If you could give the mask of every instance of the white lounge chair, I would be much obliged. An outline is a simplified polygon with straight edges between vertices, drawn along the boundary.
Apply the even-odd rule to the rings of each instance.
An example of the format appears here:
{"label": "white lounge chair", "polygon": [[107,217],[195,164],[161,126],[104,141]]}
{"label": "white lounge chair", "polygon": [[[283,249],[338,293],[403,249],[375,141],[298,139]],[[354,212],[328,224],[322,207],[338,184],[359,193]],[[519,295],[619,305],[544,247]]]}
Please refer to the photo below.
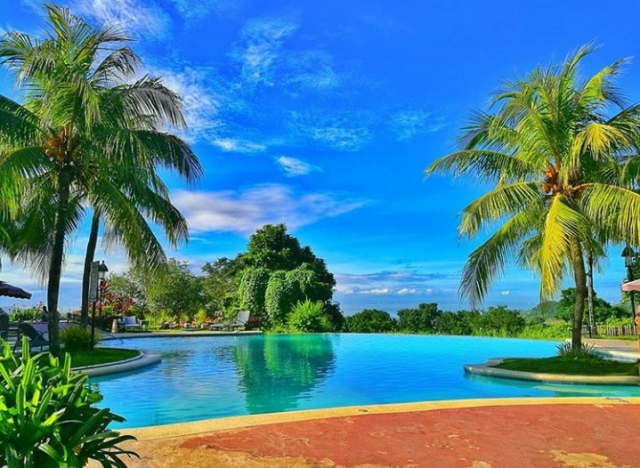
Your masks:
{"label": "white lounge chair", "polygon": [[135,315],[133,316],[125,316],[122,323],[124,327],[125,331],[125,332],[129,330],[142,330],[142,326],[137,320],[136,316]]}
{"label": "white lounge chair", "polygon": [[246,327],[249,320],[250,315],[250,311],[246,310],[242,310],[244,311],[239,311],[235,320],[235,321],[228,323],[214,323],[209,326],[210,330],[222,329],[226,329],[230,330],[236,328],[242,327]]}

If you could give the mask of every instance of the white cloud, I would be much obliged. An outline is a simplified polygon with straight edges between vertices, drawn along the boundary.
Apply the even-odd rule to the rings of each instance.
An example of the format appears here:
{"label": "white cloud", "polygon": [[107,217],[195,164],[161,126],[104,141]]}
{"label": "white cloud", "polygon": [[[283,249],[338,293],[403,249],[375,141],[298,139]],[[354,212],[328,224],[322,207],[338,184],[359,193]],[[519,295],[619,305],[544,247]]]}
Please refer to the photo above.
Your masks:
{"label": "white cloud", "polygon": [[391,128],[397,135],[398,140],[402,141],[410,139],[417,135],[436,132],[445,127],[445,122],[443,117],[433,117],[431,113],[423,110],[412,109],[402,111],[397,113],[391,118],[390,123]]}
{"label": "white cloud", "polygon": [[183,100],[183,111],[187,126],[186,132],[183,136],[188,140],[192,142],[200,140],[217,140],[219,129],[222,125],[219,114],[224,98],[213,88],[208,83],[215,80],[215,70],[208,68],[201,68],[187,67],[172,70],[151,67],[150,71],[151,75],[162,77],[163,84],[168,88],[177,93]]}
{"label": "white cloud", "polygon": [[191,230],[195,232],[237,232],[247,235],[265,224],[285,223],[291,229],[314,223],[320,219],[338,216],[361,207],[366,203],[362,200],[350,199],[343,200],[330,193],[318,193],[300,194],[287,187],[279,185],[263,185],[241,192],[232,191],[208,192],[177,191],[171,199],[188,221]]}
{"label": "white cloud", "polygon": [[333,149],[348,151],[356,151],[365,145],[371,138],[369,130],[363,127],[358,128],[323,127],[325,128],[314,128],[310,129],[310,136],[315,140],[320,142]]}
{"label": "white cloud", "polygon": [[308,92],[309,90],[322,91],[331,90],[336,88],[341,84],[342,80],[333,68],[333,57],[324,51],[310,50],[296,52],[291,54],[285,58],[284,71],[284,81],[287,86],[285,91],[297,96],[302,92]]}
{"label": "white cloud", "polygon": [[74,13],[79,16],[93,19],[101,23],[116,25],[124,31],[135,37],[143,37],[148,40],[153,38],[157,40],[165,38],[171,25],[169,16],[160,7],[153,3],[136,0],[72,0],[65,3]]}
{"label": "white cloud", "polygon": [[390,295],[405,296],[425,294],[429,295],[435,291],[430,285],[437,285],[436,291],[443,292],[452,281],[458,281],[446,273],[424,273],[408,270],[387,270],[371,273],[354,274],[350,273],[339,273],[335,275],[337,283],[336,292],[347,295]]}
{"label": "white cloud", "polygon": [[357,293],[361,294],[384,295],[392,294],[392,290],[389,288],[379,288],[381,289],[376,289],[362,290]]}
{"label": "white cloud", "polygon": [[273,68],[280,56],[284,41],[295,33],[298,27],[295,23],[283,18],[257,18],[246,23],[241,34],[241,43],[231,56],[240,62],[242,69],[242,77],[244,81],[254,84],[262,83],[268,85],[273,85]]}
{"label": "white cloud", "polygon": [[359,111],[335,109],[315,109],[307,112],[291,112],[288,124],[293,134],[298,134],[304,138],[313,140],[330,149],[342,151],[357,151],[369,143],[373,137],[368,127],[370,117],[369,113]]}
{"label": "white cloud", "polygon": [[246,112],[243,101],[235,98],[232,93],[228,92],[230,85],[218,75],[217,70],[211,67],[192,67],[188,66],[179,69],[151,68],[150,73],[157,76],[161,76],[164,84],[170,89],[180,95],[183,101],[184,116],[187,124],[187,130],[182,132],[182,136],[191,143],[205,141],[225,152],[234,152],[253,153],[265,151],[267,145],[243,138],[228,135],[243,132],[238,130],[234,131],[228,127],[226,115],[229,111],[239,112]]}
{"label": "white cloud", "polygon": [[246,140],[220,137],[222,138],[209,138],[209,140],[213,145],[226,152],[241,152],[248,153],[261,152],[266,150],[266,145]]}
{"label": "white cloud", "polygon": [[313,171],[317,171],[322,170],[318,167],[310,164],[298,159],[290,157],[285,156],[281,156],[276,159],[276,163],[283,169],[288,177],[295,177],[299,176],[306,175]]}
{"label": "white cloud", "polygon": [[168,0],[172,2],[176,9],[185,20],[203,19],[213,13],[220,16],[231,17],[235,17],[246,3],[245,1],[241,0]]}
{"label": "white cloud", "polygon": [[510,291],[508,290],[503,290],[505,291],[501,291],[501,295],[504,296],[508,296],[510,293]]}

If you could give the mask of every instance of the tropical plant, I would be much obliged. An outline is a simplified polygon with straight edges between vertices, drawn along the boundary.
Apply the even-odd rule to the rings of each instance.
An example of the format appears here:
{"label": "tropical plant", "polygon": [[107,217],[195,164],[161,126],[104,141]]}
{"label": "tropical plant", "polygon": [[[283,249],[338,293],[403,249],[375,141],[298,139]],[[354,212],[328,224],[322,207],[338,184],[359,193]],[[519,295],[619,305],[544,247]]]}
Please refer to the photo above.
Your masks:
{"label": "tropical plant", "polygon": [[590,344],[584,344],[577,348],[572,346],[572,343],[568,342],[565,342],[557,346],[558,356],[569,358],[577,359],[584,358],[591,358],[598,357],[598,354],[596,353],[594,345]]}
{"label": "tropical plant", "polygon": [[[53,318],[58,307],[60,281],[68,236],[77,228],[88,203],[107,224],[107,242],[123,242],[132,262],[153,268],[164,261],[164,252],[144,216],[149,216],[164,228],[171,242],[186,238],[186,227],[181,216],[169,202],[167,189],[155,172],[157,166],[175,169],[188,180],[197,177],[202,170],[187,143],[164,131],[165,127],[184,126],[178,96],[164,87],[159,79],[146,76],[128,85],[125,80],[134,76],[139,59],[129,47],[119,47],[129,39],[112,28],[93,28],[67,10],[53,5],[46,5],[49,30],[43,40],[20,32],[9,32],[0,42],[0,63],[16,73],[17,84],[24,90],[24,105],[0,96],[0,191],[3,195],[5,218],[19,221],[19,242],[12,249],[12,254],[37,270],[47,282],[47,304]],[[49,321],[50,350],[55,356],[59,351],[59,330],[56,320]]]}
{"label": "tropical plant", "polygon": [[66,352],[85,350],[91,350],[100,340],[99,335],[94,333],[93,340],[91,332],[88,328],[77,324],[71,324],[68,328],[61,330],[61,342]]}
{"label": "tropical plant", "polygon": [[640,106],[624,107],[624,101],[612,83],[625,61],[618,61],[604,68],[583,82],[577,78],[580,62],[595,48],[586,45],[560,65],[536,69],[524,80],[506,82],[493,99],[494,113],[476,112],[461,138],[461,149],[434,162],[427,170],[427,174],[452,172],[454,176],[474,175],[482,181],[497,184],[491,191],[464,208],[459,231],[462,237],[475,237],[492,225],[501,224],[494,233],[470,255],[462,273],[461,294],[474,305],[482,300],[495,277],[503,272],[510,260],[515,259],[523,266],[538,272],[541,279],[540,294],[542,301],[552,299],[571,272],[577,293],[573,312],[572,343],[575,348],[580,347],[586,287],[585,252],[593,248],[593,239],[602,236],[608,241],[627,241],[635,247],[640,243],[640,221],[636,215],[640,210],[640,195],[628,188],[638,177],[638,163],[634,157],[638,152]]}
{"label": "tropical plant", "polygon": [[136,439],[131,435],[123,436],[107,427],[110,423],[125,421],[122,417],[114,414],[108,409],[99,409],[94,407],[103,397],[87,384],[88,376],[71,371],[71,359],[67,354],[61,366],[58,359],[47,353],[30,356],[28,338],[23,338],[21,357],[13,355],[9,344],[5,342],[0,360],[0,459],[0,466],[32,468],[84,467],[90,460],[94,460],[104,467],[126,468],[121,456],[138,456],[133,452],[119,447],[120,443]]}
{"label": "tropical plant", "polygon": [[304,333],[321,332],[326,332],[333,331],[333,325],[324,310],[322,302],[318,301],[314,302],[308,300],[298,302],[294,305],[288,317],[288,324],[291,331]]}

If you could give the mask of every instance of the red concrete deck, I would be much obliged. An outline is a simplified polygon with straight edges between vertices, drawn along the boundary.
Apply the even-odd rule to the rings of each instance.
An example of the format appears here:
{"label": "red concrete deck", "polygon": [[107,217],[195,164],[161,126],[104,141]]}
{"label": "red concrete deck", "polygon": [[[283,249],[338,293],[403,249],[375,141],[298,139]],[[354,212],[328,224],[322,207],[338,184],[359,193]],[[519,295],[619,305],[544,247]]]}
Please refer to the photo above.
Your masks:
{"label": "red concrete deck", "polygon": [[553,404],[546,398],[541,405],[532,405],[530,400],[522,405],[502,402],[502,406],[490,406],[490,401],[479,402],[479,407],[459,407],[381,414],[368,414],[361,408],[359,414],[269,424],[182,436],[162,438],[161,431],[152,438],[142,432],[141,440],[130,445],[142,458],[126,462],[129,467],[155,467],[280,468],[381,468],[386,467],[419,468],[512,468],[516,467],[555,468],[640,468],[640,405],[616,401],[590,399],[590,404]]}

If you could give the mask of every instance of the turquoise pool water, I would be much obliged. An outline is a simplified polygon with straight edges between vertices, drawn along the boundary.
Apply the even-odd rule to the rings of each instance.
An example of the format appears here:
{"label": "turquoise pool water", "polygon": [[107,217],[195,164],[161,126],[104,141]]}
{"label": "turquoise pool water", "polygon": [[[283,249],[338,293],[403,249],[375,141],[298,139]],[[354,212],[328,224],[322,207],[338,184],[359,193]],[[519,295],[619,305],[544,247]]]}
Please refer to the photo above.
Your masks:
{"label": "turquoise pool water", "polygon": [[148,350],[162,354],[162,363],[135,373],[92,379],[106,398],[101,404],[128,419],[119,427],[140,427],[231,416],[355,405],[363,405],[453,399],[504,397],[573,396],[640,396],[640,387],[615,387],[583,385],[561,385],[465,376],[462,365],[472,363],[482,363],[492,357],[539,357],[555,355],[558,342],[472,337],[389,335],[329,334],[325,335],[274,335],[128,339],[120,342],[110,341],[107,345]]}

